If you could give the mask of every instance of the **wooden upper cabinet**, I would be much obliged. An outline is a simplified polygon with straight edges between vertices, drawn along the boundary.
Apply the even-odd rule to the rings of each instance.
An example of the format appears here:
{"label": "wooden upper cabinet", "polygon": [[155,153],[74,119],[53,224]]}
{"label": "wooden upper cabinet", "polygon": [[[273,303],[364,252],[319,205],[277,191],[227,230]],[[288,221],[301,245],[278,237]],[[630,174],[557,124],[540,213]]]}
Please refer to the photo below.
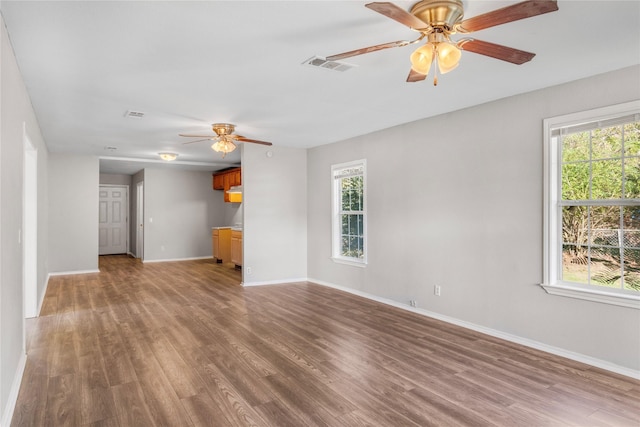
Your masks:
{"label": "wooden upper cabinet", "polygon": [[226,192],[231,186],[231,174],[229,173],[227,173],[223,175],[223,183],[224,191]]}
{"label": "wooden upper cabinet", "polygon": [[228,193],[229,188],[232,187],[241,185],[241,168],[235,168],[216,173],[213,174],[213,190],[224,190],[224,202],[238,202],[242,200],[237,200],[237,197],[231,197]]}
{"label": "wooden upper cabinet", "polygon": [[233,173],[232,178],[232,186],[237,186],[241,185],[241,170],[239,169]]}
{"label": "wooden upper cabinet", "polygon": [[223,179],[223,175],[219,174],[213,174],[213,189],[216,190],[224,190]]}

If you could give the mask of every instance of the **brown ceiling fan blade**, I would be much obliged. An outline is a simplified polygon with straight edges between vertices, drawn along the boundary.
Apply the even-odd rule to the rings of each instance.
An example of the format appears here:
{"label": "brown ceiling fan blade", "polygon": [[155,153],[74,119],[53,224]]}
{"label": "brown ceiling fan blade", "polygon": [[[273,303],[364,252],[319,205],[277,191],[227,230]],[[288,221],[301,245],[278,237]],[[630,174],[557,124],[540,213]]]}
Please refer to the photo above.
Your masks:
{"label": "brown ceiling fan blade", "polygon": [[238,141],[244,142],[255,143],[269,146],[273,145],[272,143],[268,142],[251,139],[236,135],[234,139]]}
{"label": "brown ceiling fan blade", "polygon": [[407,41],[403,40],[381,44],[355,50],[333,55],[326,57],[326,60],[335,61],[350,57],[368,53],[385,49],[405,46],[414,43],[420,39],[413,41]]}
{"label": "brown ceiling fan blade", "polygon": [[379,13],[400,23],[413,29],[426,29],[430,27],[430,25],[396,5],[389,2],[372,2],[364,6]]}
{"label": "brown ceiling fan blade", "polygon": [[535,56],[535,53],[528,52],[504,46],[475,39],[469,39],[458,42],[458,47],[463,50],[491,57],[519,65],[529,61]]}
{"label": "brown ceiling fan blade", "polygon": [[415,82],[424,80],[427,76],[423,74],[417,72],[412,68],[411,68],[408,76],[406,81],[409,82]]}
{"label": "brown ceiling fan blade", "polygon": [[184,134],[179,134],[179,136],[184,137],[188,137],[205,138],[214,138],[218,136],[216,135],[202,135]]}
{"label": "brown ceiling fan blade", "polygon": [[207,137],[207,138],[195,140],[184,142],[183,145],[190,144],[207,140],[212,140],[216,137]]}
{"label": "brown ceiling fan blade", "polygon": [[514,21],[531,17],[558,10],[557,0],[528,0],[467,19],[461,22],[457,27],[458,31],[463,32],[472,32]]}

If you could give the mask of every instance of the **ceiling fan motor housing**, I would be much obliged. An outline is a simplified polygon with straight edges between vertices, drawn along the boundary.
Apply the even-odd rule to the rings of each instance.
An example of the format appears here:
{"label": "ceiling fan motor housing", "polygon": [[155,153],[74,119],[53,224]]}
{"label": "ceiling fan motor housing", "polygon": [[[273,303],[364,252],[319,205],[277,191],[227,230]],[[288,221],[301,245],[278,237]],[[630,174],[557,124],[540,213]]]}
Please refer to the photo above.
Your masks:
{"label": "ceiling fan motor housing", "polygon": [[450,32],[454,27],[454,25],[462,20],[464,11],[462,1],[460,0],[424,0],[417,3],[411,8],[410,13],[432,27],[445,29]]}
{"label": "ceiling fan motor housing", "polygon": [[225,135],[229,135],[233,133],[236,127],[232,124],[226,123],[214,123],[216,124],[212,124],[212,128],[215,133],[219,136]]}

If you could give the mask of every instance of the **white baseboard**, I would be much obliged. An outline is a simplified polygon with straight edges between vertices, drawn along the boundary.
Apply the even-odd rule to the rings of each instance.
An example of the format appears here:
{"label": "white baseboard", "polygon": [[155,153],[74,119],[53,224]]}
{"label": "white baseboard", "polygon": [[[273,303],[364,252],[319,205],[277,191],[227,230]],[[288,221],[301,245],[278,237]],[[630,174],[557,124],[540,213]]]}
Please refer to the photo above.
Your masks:
{"label": "white baseboard", "polygon": [[472,323],[426,310],[414,307],[385,298],[380,297],[361,291],[311,278],[307,278],[309,282],[329,287],[340,290],[372,300],[442,321],[512,342],[586,364],[626,376],[636,379],[640,379],[640,371],[617,365],[607,361],[591,357],[583,354],[570,351],[525,338],[510,334],[497,330]]}
{"label": "white baseboard", "polygon": [[72,275],[85,274],[98,273],[100,272],[99,268],[94,270],[79,270],[60,272],[51,272],[47,275],[50,277],[53,276]]}
{"label": "white baseboard", "polygon": [[295,278],[293,279],[289,279],[269,281],[265,281],[243,282],[241,286],[250,287],[255,286],[274,285],[278,284],[303,283],[310,281],[306,278]]}
{"label": "white baseboard", "polygon": [[4,426],[8,427],[11,423],[17,401],[18,396],[26,364],[26,354],[22,354],[18,364],[8,397],[6,405],[2,414],[2,418],[0,421],[0,427]]}
{"label": "white baseboard", "polygon": [[150,260],[146,259],[141,262],[145,263],[152,263],[167,262],[188,261],[194,260],[209,259],[214,259],[210,256],[202,256],[200,257],[176,258],[174,259],[164,259]]}

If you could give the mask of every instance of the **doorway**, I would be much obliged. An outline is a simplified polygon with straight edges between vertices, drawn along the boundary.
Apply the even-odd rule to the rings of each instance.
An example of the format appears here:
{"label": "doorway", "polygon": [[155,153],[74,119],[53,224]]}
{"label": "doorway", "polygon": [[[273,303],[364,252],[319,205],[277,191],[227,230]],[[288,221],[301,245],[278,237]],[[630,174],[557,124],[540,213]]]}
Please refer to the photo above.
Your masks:
{"label": "doorway", "polygon": [[128,252],[128,236],[129,232],[128,221],[128,186],[104,185],[100,185],[99,194],[99,255],[122,254]]}

